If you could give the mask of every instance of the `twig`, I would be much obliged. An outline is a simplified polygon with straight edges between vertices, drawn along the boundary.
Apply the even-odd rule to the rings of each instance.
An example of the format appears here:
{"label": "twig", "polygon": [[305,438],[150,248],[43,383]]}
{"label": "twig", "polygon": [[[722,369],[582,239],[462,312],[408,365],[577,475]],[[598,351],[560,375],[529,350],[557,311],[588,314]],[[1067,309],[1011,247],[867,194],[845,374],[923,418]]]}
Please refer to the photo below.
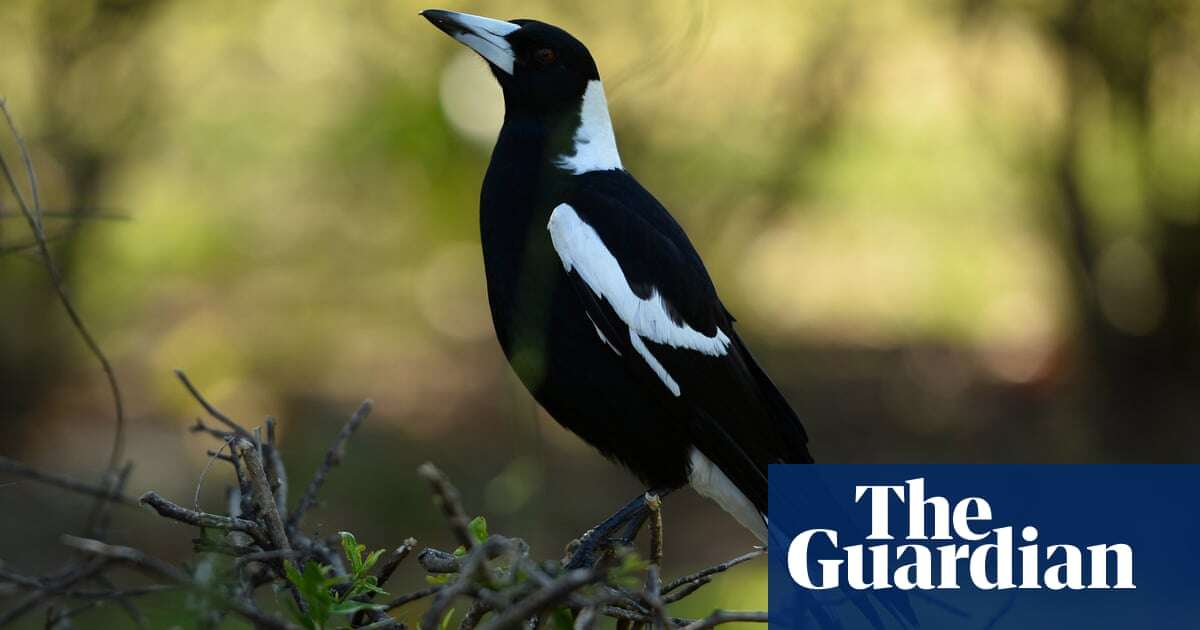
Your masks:
{"label": "twig", "polygon": [[462,558],[446,552],[437,549],[427,548],[418,554],[418,561],[427,572],[435,574],[445,574],[458,573],[462,571]]}
{"label": "twig", "polygon": [[418,467],[418,474],[428,482],[434,494],[436,505],[440,508],[458,543],[468,550],[474,549],[476,542],[469,530],[469,521],[466,515],[461,502],[461,496],[445,474],[431,463],[427,462]]}
{"label": "twig", "polygon": [[478,625],[485,615],[492,611],[492,606],[485,601],[476,599],[467,611],[459,625],[459,630],[473,630]]}
{"label": "twig", "polygon": [[668,594],[663,598],[664,604],[670,604],[686,598],[702,587],[710,583],[712,578],[702,578],[691,582],[687,582],[684,586],[680,587]]}
{"label": "twig", "polygon": [[643,597],[652,612],[656,630],[665,630],[670,627],[666,609],[661,597],[661,581],[658,564],[652,564],[648,567],[647,576],[647,582]]}
{"label": "twig", "polygon": [[369,399],[363,402],[343,426],[333,444],[327,452],[322,463],[309,483],[303,496],[295,509],[288,518],[288,528],[292,529],[297,525],[304,515],[316,502],[319,491],[332,467],[340,463],[344,453],[345,443],[369,415],[373,409],[374,402]]}
{"label": "twig", "polygon": [[681,577],[671,582],[663,588],[662,593],[667,594],[686,584],[700,580],[725,571],[737,565],[758,557],[766,553],[766,549],[759,548],[720,564],[705,569],[692,574]]}
{"label": "twig", "polygon": [[247,553],[238,557],[235,561],[234,566],[240,567],[251,562],[264,562],[282,559],[291,559],[300,556],[298,552],[291,550],[275,549],[277,550],[258,551]]}
{"label": "twig", "polygon": [[[17,144],[29,183],[32,201],[32,207],[27,203],[6,161],[0,156],[0,167],[37,242],[37,248],[60,301],[81,338],[99,364],[107,379],[113,400],[115,413],[115,431],[108,464],[109,471],[116,471],[123,456],[125,433],[125,417],[121,392],[115,372],[107,356],[90,332],[66,291],[60,270],[50,253],[41,219],[41,204],[36,175],[29,152],[4,99],[0,97],[0,109]],[[99,497],[108,501],[110,497]]]}
{"label": "twig", "polygon": [[437,594],[447,586],[440,584],[431,586],[396,597],[384,604],[387,610],[391,610],[407,604]]}
{"label": "twig", "polygon": [[703,619],[698,620],[685,626],[682,630],[702,630],[726,623],[739,622],[768,623],[768,614],[764,612],[755,612],[733,611],[717,610]]}
{"label": "twig", "polygon": [[50,485],[78,493],[103,499],[129,506],[138,506],[138,501],[122,494],[110,485],[107,487],[82,481],[59,474],[43,472],[25,464],[0,455],[0,472],[11,474],[33,481]]}
{"label": "twig", "polygon": [[198,478],[193,499],[193,506],[196,511],[200,511],[200,496],[203,483],[214,461],[224,458],[228,461],[232,463],[233,459],[222,454],[225,449],[231,445],[233,437],[225,439],[221,446],[216,452],[208,451],[210,457]]}
{"label": "twig", "polygon": [[491,536],[482,545],[478,545],[466,554],[462,561],[462,570],[457,579],[438,592],[428,611],[422,617],[419,626],[422,630],[431,630],[440,627],[442,618],[448,608],[458,596],[466,594],[476,587],[477,580],[486,579],[487,560],[502,553],[507,546],[507,540],[497,536]]}
{"label": "twig", "polygon": [[205,593],[220,600],[234,612],[251,622],[257,627],[275,630],[290,630],[295,627],[286,621],[260,610],[247,601],[227,596],[221,591],[209,588],[198,583],[181,570],[163,561],[153,558],[138,550],[129,547],[110,545],[95,540],[63,535],[62,542],[66,545],[88,554],[129,564],[153,575],[169,580],[187,588]]}
{"label": "twig", "polygon": [[268,416],[265,421],[267,429],[267,444],[264,448],[268,466],[267,470],[270,481],[271,492],[275,498],[277,509],[281,515],[287,513],[288,483],[287,472],[277,445],[276,432],[276,421],[274,417]]}
{"label": "twig", "polygon": [[16,621],[39,605],[47,599],[67,591],[77,584],[98,574],[107,568],[108,560],[90,560],[81,565],[73,566],[67,571],[53,578],[42,580],[43,584],[40,590],[33,592],[27,597],[12,608],[0,614],[0,628]]}
{"label": "twig", "polygon": [[258,523],[245,519],[219,515],[187,509],[164,498],[153,491],[149,491],[141,497],[140,502],[154,509],[159,515],[174,520],[199,527],[206,527],[232,531],[244,532],[259,540],[265,540],[265,533]]}
{"label": "twig", "polygon": [[417,543],[416,539],[411,537],[404,540],[400,547],[396,548],[389,556],[378,572],[376,585],[382,587],[386,584],[400,564],[410,555]]}
{"label": "twig", "polygon": [[[243,427],[218,409],[209,402],[192,383],[184,371],[176,368],[173,372],[195,400],[201,405],[210,416],[228,427],[236,434],[244,439],[253,440],[253,436]],[[202,426],[202,423],[197,422]]]}
{"label": "twig", "polygon": [[267,536],[274,548],[280,550],[290,550],[291,546],[282,520],[270,491],[260,452],[256,444],[247,440],[241,440],[234,446],[243,461],[255,503],[261,518],[265,523]]}
{"label": "twig", "polygon": [[580,610],[575,619],[574,630],[591,630],[597,618],[596,609],[594,606],[589,606]]}
{"label": "twig", "polygon": [[576,569],[566,573],[547,586],[536,591],[507,609],[499,613],[487,623],[480,626],[480,630],[500,630],[511,627],[540,611],[544,610],[559,602],[578,589],[599,580],[600,574],[594,569]]}

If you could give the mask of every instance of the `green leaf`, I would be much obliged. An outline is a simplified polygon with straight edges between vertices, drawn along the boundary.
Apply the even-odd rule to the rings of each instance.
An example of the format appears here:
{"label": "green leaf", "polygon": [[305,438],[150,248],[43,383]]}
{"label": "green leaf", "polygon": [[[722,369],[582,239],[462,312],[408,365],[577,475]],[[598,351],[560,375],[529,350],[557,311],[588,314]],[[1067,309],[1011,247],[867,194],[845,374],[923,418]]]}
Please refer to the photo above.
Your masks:
{"label": "green leaf", "polygon": [[365,549],[365,545],[358,544],[354,535],[351,532],[343,531],[339,533],[344,553],[347,559],[351,564],[353,573],[358,574],[362,573],[364,565],[362,554]]}
{"label": "green leaf", "polygon": [[425,578],[426,582],[431,585],[436,585],[445,584],[451,581],[456,574],[428,574]]}
{"label": "green leaf", "polygon": [[488,530],[486,518],[482,516],[477,516],[468,523],[468,529],[475,540],[480,543],[486,541],[488,537]]}
{"label": "green leaf", "polygon": [[385,550],[383,548],[369,553],[363,565],[363,572],[371,570],[375,565]]}
{"label": "green leaf", "polygon": [[555,630],[573,630],[575,625],[573,616],[570,610],[565,607],[561,607],[554,610],[551,617],[551,622]]}
{"label": "green leaf", "polygon": [[387,605],[363,602],[351,600],[337,603],[330,607],[330,612],[334,614],[351,615],[362,610],[385,610]]}
{"label": "green leaf", "polygon": [[451,624],[451,621],[455,613],[455,609],[452,608],[441,621],[439,628],[439,630],[448,630]]}

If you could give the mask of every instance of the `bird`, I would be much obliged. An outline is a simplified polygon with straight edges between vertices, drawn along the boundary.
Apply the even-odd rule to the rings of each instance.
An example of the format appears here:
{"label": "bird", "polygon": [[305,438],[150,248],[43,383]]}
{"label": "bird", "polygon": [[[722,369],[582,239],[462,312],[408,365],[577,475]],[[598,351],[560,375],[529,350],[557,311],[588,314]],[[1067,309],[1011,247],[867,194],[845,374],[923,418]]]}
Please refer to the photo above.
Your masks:
{"label": "bird", "polygon": [[[501,20],[431,8],[420,13],[436,27],[483,58],[501,88],[506,113],[479,194],[480,231],[489,308],[500,347],[521,382],[554,420],[636,475],[651,492],[661,495],[688,485],[723,508],[761,541],[767,542],[767,465],[813,463],[802,421],[741,339],[696,248],[672,214],[628,172],[621,160],[598,67],[589,50],[578,39],[559,27],[532,19]],[[609,535],[645,514],[637,498],[589,533]]]}

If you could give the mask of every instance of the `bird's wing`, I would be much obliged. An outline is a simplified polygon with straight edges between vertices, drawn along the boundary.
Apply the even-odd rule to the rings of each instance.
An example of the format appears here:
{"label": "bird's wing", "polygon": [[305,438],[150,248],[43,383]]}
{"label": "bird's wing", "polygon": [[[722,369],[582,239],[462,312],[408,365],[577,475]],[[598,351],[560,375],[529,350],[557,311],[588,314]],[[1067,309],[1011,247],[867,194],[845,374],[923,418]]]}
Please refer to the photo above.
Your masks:
{"label": "bird's wing", "polygon": [[654,198],[626,174],[626,180],[604,186],[581,187],[553,210],[548,226],[553,246],[599,335],[620,354],[631,375],[663,402],[666,413],[685,423],[695,446],[763,514],[767,508],[767,464],[810,462],[806,436],[798,418],[732,329],[733,320],[722,304],[700,258],[678,224]]}

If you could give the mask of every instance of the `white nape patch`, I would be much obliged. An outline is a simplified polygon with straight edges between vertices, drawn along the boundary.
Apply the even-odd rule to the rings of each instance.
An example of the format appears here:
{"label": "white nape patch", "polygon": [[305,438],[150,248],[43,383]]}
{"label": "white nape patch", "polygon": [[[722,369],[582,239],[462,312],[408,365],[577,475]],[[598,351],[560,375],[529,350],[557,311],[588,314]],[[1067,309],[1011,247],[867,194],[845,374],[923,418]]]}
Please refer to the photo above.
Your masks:
{"label": "white nape patch", "polygon": [[671,376],[664,367],[650,351],[646,346],[640,336],[631,328],[630,333],[631,344],[634,348],[643,358],[667,388],[675,397],[679,397],[681,392],[679,385]]}
{"label": "white nape patch", "polygon": [[690,454],[691,472],[688,481],[699,494],[712,500],[729,513],[744,527],[757,537],[761,542],[766,543],[767,536],[766,517],[758,511],[750,501],[716,465],[694,446]]}
{"label": "white nape patch", "polygon": [[577,175],[593,171],[612,170],[619,170],[623,168],[618,151],[604,91],[601,81],[592,79],[588,84],[582,100],[580,115],[581,123],[574,136],[574,154],[570,156],[562,155],[557,158],[556,165]]}
{"label": "white nape patch", "polygon": [[592,324],[601,341],[609,347],[619,356],[621,356],[621,352],[607,338],[592,318],[590,314],[587,314],[588,319]]}
{"label": "white nape patch", "polygon": [[628,282],[620,264],[606,246],[594,228],[583,221],[569,204],[564,203],[557,206],[552,213],[547,226],[555,249],[567,271],[576,270],[588,286],[598,297],[607,301],[631,332],[631,339],[636,347],[641,346],[639,352],[655,370],[675,395],[679,395],[678,387],[642,342],[642,338],[670,347],[694,350],[710,356],[727,355],[731,340],[719,327],[711,337],[692,328],[685,321],[677,324],[671,318],[661,294],[655,288],[647,300],[637,296]]}
{"label": "white nape patch", "polygon": [[452,37],[473,50],[508,74],[512,75],[515,55],[505,36],[520,29],[517,24],[469,14],[457,13],[454,20],[468,31],[453,33]]}

